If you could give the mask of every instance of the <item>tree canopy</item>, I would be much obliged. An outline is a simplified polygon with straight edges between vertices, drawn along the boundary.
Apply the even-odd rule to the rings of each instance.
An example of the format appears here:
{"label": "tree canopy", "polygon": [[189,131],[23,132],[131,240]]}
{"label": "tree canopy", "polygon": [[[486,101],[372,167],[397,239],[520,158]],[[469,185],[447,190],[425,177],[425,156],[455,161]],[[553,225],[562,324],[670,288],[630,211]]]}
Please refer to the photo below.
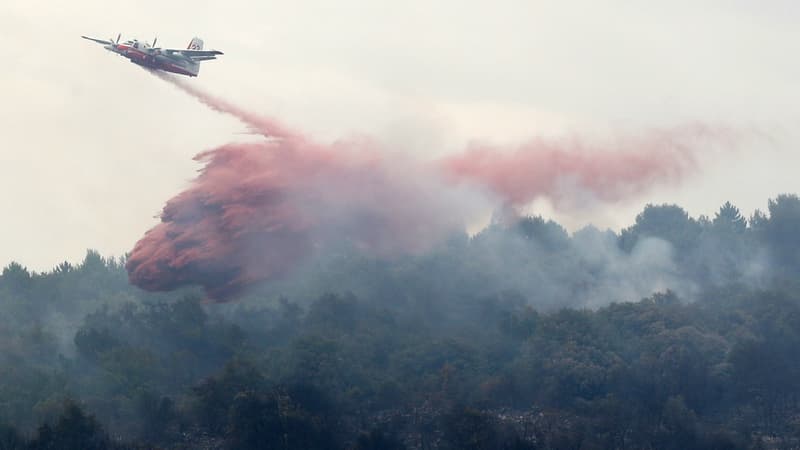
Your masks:
{"label": "tree canopy", "polygon": [[208,303],[197,288],[154,294],[129,286],[122,261],[89,251],[81,264],[63,263],[41,274],[12,262],[0,275],[0,385],[0,449],[101,448],[355,449],[794,448],[800,440],[800,364],[796,355],[800,340],[800,203],[796,195],[780,195],[748,221],[732,203],[723,204],[712,220],[692,218],[678,205],[648,205],[632,225],[618,233],[588,227],[571,235],[555,221],[526,216],[510,223],[495,223],[473,236],[459,235],[427,253],[386,260],[339,248],[288,279],[254,288],[236,303]]}

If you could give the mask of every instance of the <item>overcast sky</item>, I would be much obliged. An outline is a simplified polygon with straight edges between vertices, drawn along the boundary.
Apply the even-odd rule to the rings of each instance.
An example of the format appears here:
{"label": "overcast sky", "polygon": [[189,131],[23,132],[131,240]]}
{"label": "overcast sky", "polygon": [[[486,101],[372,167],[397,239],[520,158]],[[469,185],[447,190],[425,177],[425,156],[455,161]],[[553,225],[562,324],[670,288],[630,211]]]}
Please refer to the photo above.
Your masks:
{"label": "overcast sky", "polygon": [[[183,48],[194,35],[204,38],[206,47],[225,51],[220,60],[204,63],[195,84],[255,111],[274,116],[322,141],[355,134],[370,134],[403,151],[429,157],[456,151],[471,139],[511,144],[536,136],[634,132],[698,121],[734,127],[751,133],[736,152],[710,157],[702,172],[680,186],[657,189],[628,203],[555,217],[573,229],[589,221],[616,229],[628,225],[647,202],[675,202],[694,215],[710,215],[728,199],[749,215],[780,192],[800,192],[797,174],[800,161],[800,2],[787,0],[653,1],[379,1],[355,0],[286,2],[229,0],[223,2],[75,0],[68,2],[6,0],[0,3],[0,28],[4,46],[0,86],[0,208],[3,217],[0,238],[0,267],[17,260],[35,270],[48,270],[61,260],[79,261],[88,247],[107,255],[123,255],[153,225],[164,202],[185,187],[200,167],[190,158],[198,152],[229,141],[247,138],[238,122],[208,110],[164,82],[79,36],[157,38],[160,46]],[[532,208],[551,214],[543,203]]]}

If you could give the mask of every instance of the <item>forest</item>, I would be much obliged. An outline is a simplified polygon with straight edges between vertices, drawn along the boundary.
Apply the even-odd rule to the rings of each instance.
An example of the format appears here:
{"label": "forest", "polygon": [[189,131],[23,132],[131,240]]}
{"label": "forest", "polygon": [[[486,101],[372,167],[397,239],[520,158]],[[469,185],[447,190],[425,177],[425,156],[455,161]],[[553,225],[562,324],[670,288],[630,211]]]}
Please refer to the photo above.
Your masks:
{"label": "forest", "polygon": [[4,267],[0,283],[0,450],[23,449],[718,449],[800,448],[800,197],[782,193],[748,218],[727,202],[711,217],[691,217],[680,205],[647,205],[630,226],[618,232],[588,227],[570,234],[558,223],[535,215],[494,222],[476,234],[460,233],[426,252],[391,258],[367,257],[346,239],[283,279],[254,286],[233,302],[213,303],[196,286],[157,294],[130,285],[123,257],[106,257],[90,249],[80,264],[63,263],[46,272],[34,272],[15,262]]}

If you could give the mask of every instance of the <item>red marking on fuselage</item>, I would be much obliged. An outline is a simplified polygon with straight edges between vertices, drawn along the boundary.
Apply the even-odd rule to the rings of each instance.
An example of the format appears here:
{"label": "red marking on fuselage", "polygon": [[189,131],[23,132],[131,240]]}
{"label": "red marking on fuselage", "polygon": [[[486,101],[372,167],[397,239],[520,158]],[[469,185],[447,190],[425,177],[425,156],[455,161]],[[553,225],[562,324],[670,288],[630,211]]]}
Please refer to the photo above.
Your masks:
{"label": "red marking on fuselage", "polygon": [[133,59],[134,58],[143,60],[149,58],[150,54],[139,49],[129,46],[123,45],[119,45],[118,49],[121,54],[129,59]]}

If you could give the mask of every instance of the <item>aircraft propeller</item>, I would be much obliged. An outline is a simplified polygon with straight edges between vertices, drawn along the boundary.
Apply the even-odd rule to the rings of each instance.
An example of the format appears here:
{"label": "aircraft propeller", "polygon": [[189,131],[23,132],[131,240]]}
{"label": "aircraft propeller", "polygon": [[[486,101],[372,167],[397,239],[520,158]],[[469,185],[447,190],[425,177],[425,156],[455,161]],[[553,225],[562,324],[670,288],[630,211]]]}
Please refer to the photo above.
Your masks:
{"label": "aircraft propeller", "polygon": [[158,37],[155,37],[152,44],[152,47],[155,47],[156,46],[157,38]]}

